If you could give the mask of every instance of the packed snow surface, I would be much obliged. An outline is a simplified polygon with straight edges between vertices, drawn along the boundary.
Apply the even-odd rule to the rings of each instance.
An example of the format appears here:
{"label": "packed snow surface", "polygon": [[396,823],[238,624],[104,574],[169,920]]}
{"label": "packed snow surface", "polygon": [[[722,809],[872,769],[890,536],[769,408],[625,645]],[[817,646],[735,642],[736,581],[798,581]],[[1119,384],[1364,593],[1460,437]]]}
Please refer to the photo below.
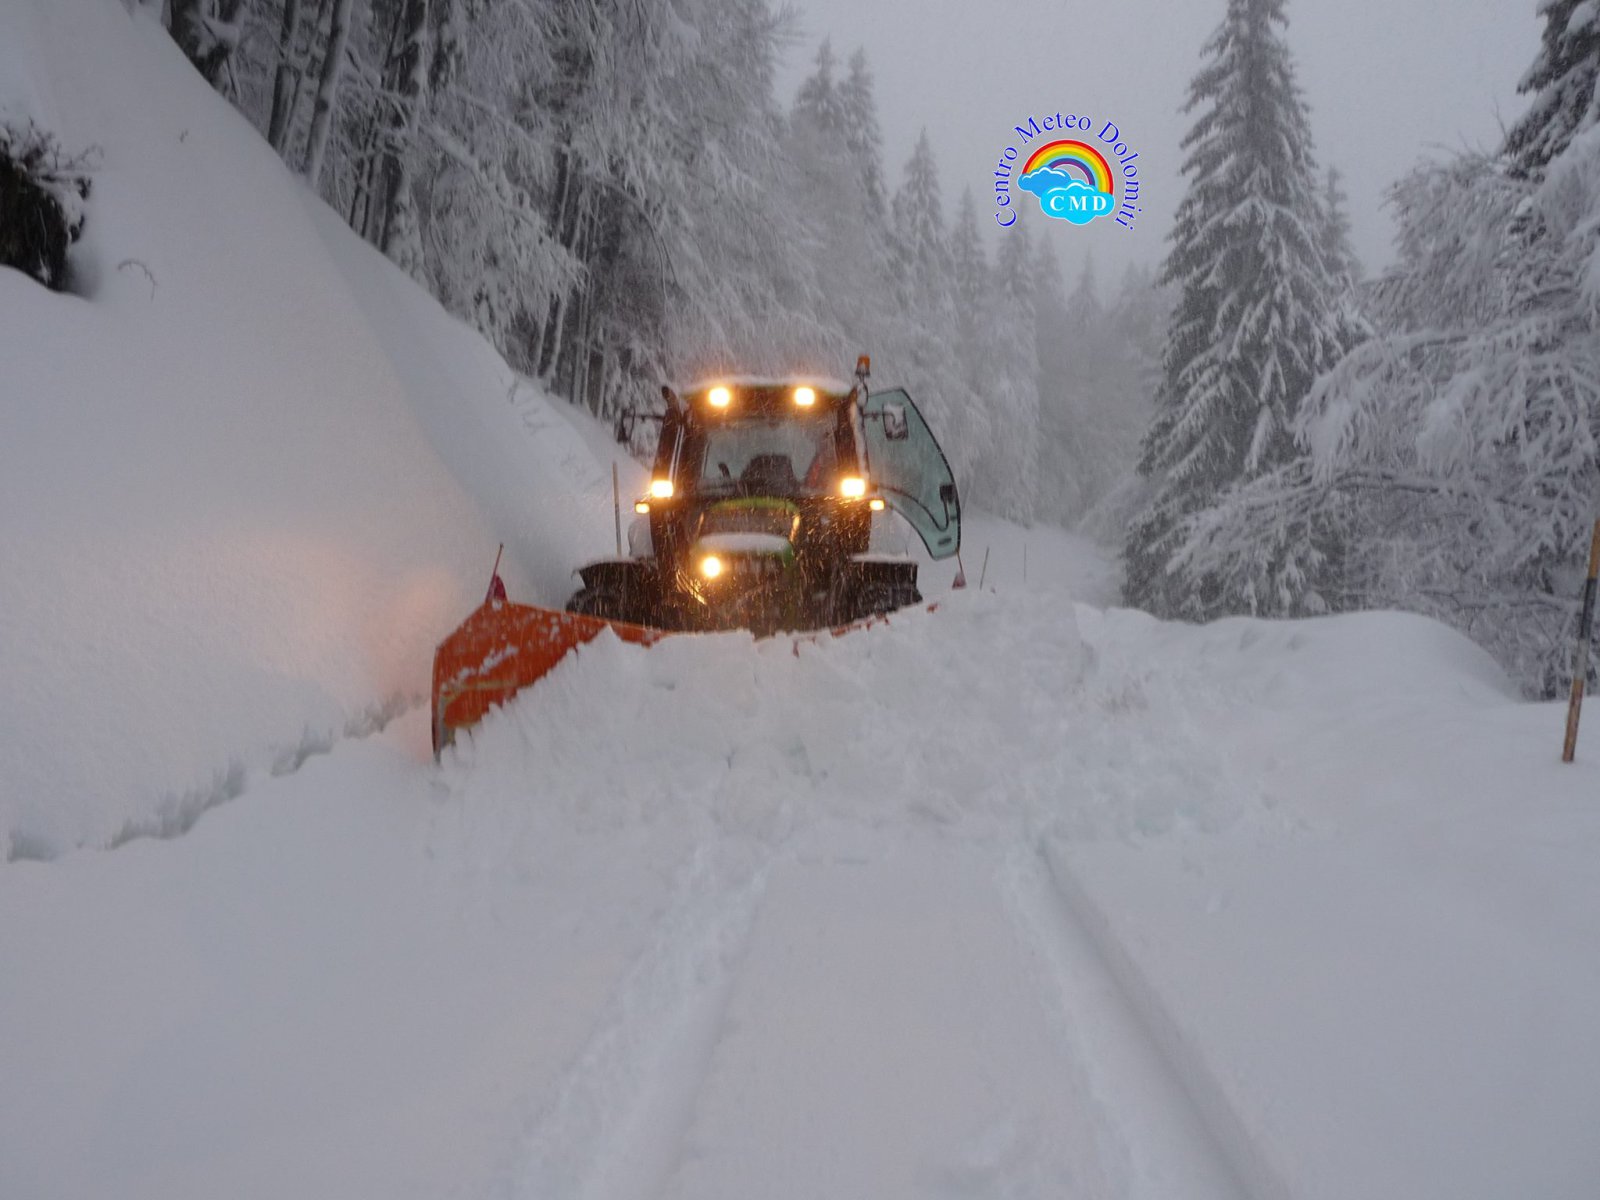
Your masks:
{"label": "packed snow surface", "polygon": [[0,1193],[33,1196],[1013,1196],[1580,1197],[1599,1179],[1600,1043],[1593,1032],[1600,769],[1555,763],[1558,710],[1516,702],[1479,651],[1434,624],[1394,615],[1185,629],[1021,588],[960,594],[850,637],[754,641],[746,634],[682,636],[646,650],[607,637],[583,649],[431,767],[421,713],[248,788],[183,836],[1,871]]}
{"label": "packed snow surface", "polygon": [[[1600,752],[1592,729],[1572,767],[1557,763],[1561,709],[1519,703],[1486,656],[1438,624],[1393,614],[1190,628],[1111,608],[1113,569],[1079,538],[976,518],[965,522],[965,590],[949,590],[958,564],[923,564],[924,608],[844,637],[680,636],[646,650],[602,636],[433,761],[420,694],[432,644],[476,602],[498,540],[513,598],[560,602],[573,565],[614,548],[605,431],[553,406],[319,206],[190,70],[154,23],[103,0],[0,6],[0,101],[103,153],[75,297],[0,272],[0,350],[12,389],[0,411],[0,890],[0,1198],[204,1198],[1012,1197],[1486,1200],[1593,1197],[1600,1182]],[[902,527],[884,523],[876,548],[914,551]]]}

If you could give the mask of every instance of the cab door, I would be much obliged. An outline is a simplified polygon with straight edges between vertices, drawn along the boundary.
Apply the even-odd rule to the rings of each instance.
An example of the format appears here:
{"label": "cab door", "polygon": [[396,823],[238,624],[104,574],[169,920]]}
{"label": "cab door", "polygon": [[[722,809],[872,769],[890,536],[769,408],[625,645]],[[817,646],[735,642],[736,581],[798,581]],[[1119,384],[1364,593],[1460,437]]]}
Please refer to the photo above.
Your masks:
{"label": "cab door", "polygon": [[956,555],[960,548],[960,501],[952,471],[931,430],[907,392],[900,388],[870,393],[861,413],[867,477],[889,506],[912,525],[935,561]]}

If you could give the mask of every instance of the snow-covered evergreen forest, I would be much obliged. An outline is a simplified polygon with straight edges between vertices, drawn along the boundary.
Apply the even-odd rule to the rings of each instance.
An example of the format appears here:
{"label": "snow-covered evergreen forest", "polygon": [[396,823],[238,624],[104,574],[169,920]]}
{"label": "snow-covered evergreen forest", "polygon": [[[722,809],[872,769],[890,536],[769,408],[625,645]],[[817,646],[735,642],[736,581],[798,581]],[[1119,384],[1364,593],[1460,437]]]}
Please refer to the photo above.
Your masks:
{"label": "snow-covered evergreen forest", "polygon": [[1596,432],[1600,430],[1600,345],[1595,324],[1600,294],[1600,117],[1594,82],[1600,67],[1600,9],[1590,0],[1542,0],[1543,39],[1519,88],[1533,100],[1496,153],[1464,153],[1421,163],[1391,190],[1399,256],[1377,279],[1355,283],[1337,177],[1318,174],[1308,110],[1295,82],[1284,0],[1231,0],[1192,83],[1184,197],[1161,278],[1180,292],[1165,350],[1153,424],[1144,439],[1140,466],[1149,498],[1126,539],[1127,599],[1163,615],[1205,618],[1239,612],[1282,616],[1376,608],[1410,608],[1450,622],[1496,653],[1530,692],[1550,694],[1563,682],[1597,498]]}
{"label": "snow-covered evergreen forest", "polygon": [[[972,503],[1006,516],[1072,522],[1127,472],[1148,409],[1146,381],[1160,348],[1146,278],[1133,272],[1102,299],[1088,285],[1070,301],[1052,248],[1016,237],[996,263],[978,233],[973,199],[944,196],[932,143],[925,137],[903,165],[884,161],[870,63],[860,50],[844,59],[824,40],[792,106],[777,97],[773,73],[780,54],[801,54],[792,15],[765,0],[678,0],[660,5],[584,0],[174,0],[166,9],[172,32],[194,63],[348,222],[494,342],[513,365],[598,415],[650,401],[660,381],[728,370],[845,373],[859,352],[872,353],[877,376],[907,385],[929,408]],[[1131,330],[1097,374],[1116,400],[1069,382],[1058,361],[1071,323]]]}
{"label": "snow-covered evergreen forest", "polygon": [[780,56],[800,53],[791,15],[765,0],[169,0],[155,6],[192,62],[351,225],[488,336],[517,368],[598,415],[648,400],[657,382],[729,369],[839,371],[861,350],[926,403],[973,505],[1023,520],[1077,523],[1123,546],[1126,601],[1166,617],[1283,616],[1397,606],[1443,618],[1491,648],[1533,694],[1560,685],[1596,502],[1600,271],[1600,18],[1593,0],[1542,0],[1543,35],[1520,87],[1530,102],[1498,147],[1423,161],[1391,190],[1397,258],[1375,278],[1362,278],[1337,170],[1317,159],[1314,114],[1297,86],[1286,0],[1231,0],[1199,57],[1185,112],[1184,194],[1160,269],[1067,282],[1048,228],[985,238],[972,194],[946,197],[927,133],[902,164],[887,160],[867,56],[839,57],[825,40],[791,105],[774,88]]}

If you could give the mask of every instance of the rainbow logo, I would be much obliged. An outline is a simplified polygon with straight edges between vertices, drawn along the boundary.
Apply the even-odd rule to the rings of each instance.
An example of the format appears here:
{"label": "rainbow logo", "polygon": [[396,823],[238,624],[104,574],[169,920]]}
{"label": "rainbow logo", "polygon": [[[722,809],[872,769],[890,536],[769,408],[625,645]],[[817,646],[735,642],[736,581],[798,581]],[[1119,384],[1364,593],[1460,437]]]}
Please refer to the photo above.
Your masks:
{"label": "rainbow logo", "polygon": [[1077,171],[1085,183],[1104,193],[1111,194],[1114,190],[1113,176],[1103,155],[1085,142],[1073,140],[1060,140],[1043,145],[1029,157],[1021,174],[1028,175],[1041,168],[1052,167]]}
{"label": "rainbow logo", "polygon": [[1016,185],[1037,197],[1045,215],[1083,226],[1096,217],[1108,214],[1115,208],[1114,177],[1104,157],[1090,145],[1078,140],[1058,140],[1042,146],[1028,158]]}

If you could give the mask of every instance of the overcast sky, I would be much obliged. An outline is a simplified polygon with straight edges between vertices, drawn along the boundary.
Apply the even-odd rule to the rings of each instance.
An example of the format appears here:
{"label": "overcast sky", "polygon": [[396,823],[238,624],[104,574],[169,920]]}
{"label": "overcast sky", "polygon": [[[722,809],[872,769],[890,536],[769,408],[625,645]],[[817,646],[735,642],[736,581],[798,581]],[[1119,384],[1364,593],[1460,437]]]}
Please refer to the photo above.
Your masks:
{"label": "overcast sky", "polygon": [[[792,50],[780,76],[780,95],[788,99],[811,68],[817,40],[828,34],[841,61],[857,46],[865,47],[875,75],[891,187],[922,128],[927,127],[946,186],[947,216],[952,214],[962,186],[971,183],[983,222],[993,231],[992,174],[998,153],[1017,141],[1012,127],[1032,114],[1077,112],[1114,121],[1139,157],[1145,211],[1131,232],[1103,218],[1082,229],[1031,212],[1034,233],[1048,232],[1067,270],[1075,274],[1090,247],[1104,282],[1134,261],[1157,264],[1165,252],[1165,236],[1182,187],[1179,144],[1192,119],[1180,112],[1204,42],[1225,10],[1225,0],[794,0],[804,40]],[[1514,90],[1539,45],[1538,0],[1288,0],[1289,38],[1311,113],[1318,160],[1343,171],[1358,254],[1369,272],[1391,259],[1392,224],[1382,204],[1385,189],[1422,156],[1465,147],[1492,148],[1526,103]]]}

